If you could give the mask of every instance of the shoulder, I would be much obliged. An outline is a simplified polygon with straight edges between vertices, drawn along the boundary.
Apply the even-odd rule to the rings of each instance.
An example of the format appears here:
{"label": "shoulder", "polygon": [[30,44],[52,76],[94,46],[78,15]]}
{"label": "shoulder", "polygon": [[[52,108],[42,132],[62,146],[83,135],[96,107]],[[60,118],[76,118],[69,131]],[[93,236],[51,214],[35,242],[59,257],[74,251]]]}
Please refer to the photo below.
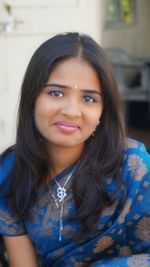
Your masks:
{"label": "shoulder", "polygon": [[121,174],[124,181],[127,187],[127,192],[128,190],[131,192],[137,189],[140,185],[146,181],[146,183],[150,183],[150,155],[147,151],[143,143],[131,139],[127,139],[125,148],[123,158],[121,169]]}
{"label": "shoulder", "polygon": [[14,157],[14,150],[10,149],[7,150],[7,151],[0,155],[0,185],[2,185],[6,177],[8,176],[11,169],[13,165]]}
{"label": "shoulder", "polygon": [[125,145],[125,151],[128,151],[137,150],[137,152],[146,152],[144,151],[148,152],[147,151],[144,144],[141,142],[130,138],[126,138]]}
{"label": "shoulder", "polygon": [[137,167],[143,165],[141,164],[145,164],[149,170],[150,172],[150,155],[146,149],[144,144],[138,141],[131,139],[127,138],[126,141],[124,153],[124,163],[125,163],[129,166],[133,165]]}

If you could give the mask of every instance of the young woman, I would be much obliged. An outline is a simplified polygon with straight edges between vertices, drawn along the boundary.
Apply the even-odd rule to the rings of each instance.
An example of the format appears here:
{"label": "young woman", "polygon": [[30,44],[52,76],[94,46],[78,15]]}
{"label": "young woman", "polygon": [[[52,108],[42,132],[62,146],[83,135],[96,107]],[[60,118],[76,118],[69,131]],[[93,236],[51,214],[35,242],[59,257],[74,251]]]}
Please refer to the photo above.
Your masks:
{"label": "young woman", "polygon": [[34,54],[29,64],[23,82],[18,117],[16,144],[8,149],[1,155],[0,172],[0,232],[3,236],[11,267],[81,266],[150,266],[150,157],[143,144],[125,138],[124,123],[122,114],[121,103],[113,73],[102,48],[90,37],[76,33],[59,34],[50,39],[40,46]]}

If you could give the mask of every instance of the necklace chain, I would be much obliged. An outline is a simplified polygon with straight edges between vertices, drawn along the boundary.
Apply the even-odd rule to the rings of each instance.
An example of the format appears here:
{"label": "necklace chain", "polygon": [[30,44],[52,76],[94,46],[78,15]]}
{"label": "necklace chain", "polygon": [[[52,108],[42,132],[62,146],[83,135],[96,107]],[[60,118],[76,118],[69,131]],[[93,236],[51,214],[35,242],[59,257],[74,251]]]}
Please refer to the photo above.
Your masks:
{"label": "necklace chain", "polygon": [[61,203],[63,201],[67,194],[65,186],[66,186],[72,175],[73,172],[73,170],[67,178],[63,186],[62,187],[54,177],[54,180],[57,185],[58,185],[57,192],[58,201]]}
{"label": "necklace chain", "polygon": [[58,199],[56,198],[51,189],[49,183],[47,183],[47,184],[49,191],[50,195],[52,195],[56,208],[58,209],[59,207]]}
{"label": "necklace chain", "polygon": [[70,173],[65,182],[63,186],[61,186],[57,180],[56,179],[56,178],[53,179],[57,185],[58,186],[57,191],[57,198],[56,198],[51,189],[49,183],[47,183],[49,191],[52,196],[54,200],[55,205],[57,209],[60,207],[60,211],[59,224],[59,241],[62,241],[63,222],[63,216],[64,204],[64,200],[67,195],[67,189],[65,187],[69,181],[72,176],[73,173],[75,169],[75,167],[71,173]]}

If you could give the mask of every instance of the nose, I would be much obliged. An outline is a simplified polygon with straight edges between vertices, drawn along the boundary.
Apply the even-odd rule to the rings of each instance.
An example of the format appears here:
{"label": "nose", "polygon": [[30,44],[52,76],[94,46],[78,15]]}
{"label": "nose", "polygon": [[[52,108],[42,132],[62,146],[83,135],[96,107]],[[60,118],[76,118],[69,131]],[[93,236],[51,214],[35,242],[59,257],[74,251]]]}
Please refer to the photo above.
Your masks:
{"label": "nose", "polygon": [[61,112],[64,116],[73,117],[80,117],[81,115],[81,106],[79,102],[74,98],[73,98],[71,99],[70,99],[64,103],[64,105],[62,107]]}

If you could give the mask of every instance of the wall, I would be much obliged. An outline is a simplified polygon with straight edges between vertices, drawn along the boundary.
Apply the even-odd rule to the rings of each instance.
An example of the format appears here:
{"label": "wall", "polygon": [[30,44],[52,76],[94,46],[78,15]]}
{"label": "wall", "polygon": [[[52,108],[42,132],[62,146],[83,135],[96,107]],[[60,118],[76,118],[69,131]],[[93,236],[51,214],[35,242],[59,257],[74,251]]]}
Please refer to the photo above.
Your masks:
{"label": "wall", "polygon": [[[104,24],[104,20],[103,19],[102,39],[102,43],[104,47],[119,47],[125,50],[129,53],[133,55],[144,57],[148,57],[150,60],[150,36],[149,32],[150,20],[150,1],[148,0],[137,0],[136,9],[137,12],[135,25],[134,24],[129,27],[125,27],[121,26],[116,28],[107,29]],[[105,0],[103,0],[104,3]]]}
{"label": "wall", "polygon": [[[17,25],[16,29],[9,33],[4,32],[0,32],[0,141],[0,150],[1,150],[15,142],[16,117],[18,104],[20,86],[28,62],[35,49],[44,41],[56,33],[68,31],[77,31],[84,32],[89,34],[98,41],[101,41],[100,28],[100,23],[102,16],[100,15],[102,11],[99,0],[31,0],[10,0],[9,2],[13,7],[13,14],[17,19],[22,21],[22,23]],[[2,10],[2,3],[1,1],[0,16],[0,21],[2,21],[6,16]]]}

